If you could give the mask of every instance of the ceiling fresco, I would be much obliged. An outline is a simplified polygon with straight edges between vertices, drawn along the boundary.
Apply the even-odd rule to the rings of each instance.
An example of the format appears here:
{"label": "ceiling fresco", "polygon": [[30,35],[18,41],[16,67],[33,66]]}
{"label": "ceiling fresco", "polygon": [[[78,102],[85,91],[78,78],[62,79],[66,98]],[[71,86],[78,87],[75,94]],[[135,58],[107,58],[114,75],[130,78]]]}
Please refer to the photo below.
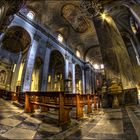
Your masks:
{"label": "ceiling fresco", "polygon": [[72,4],[67,4],[63,6],[62,11],[62,15],[69,23],[74,29],[76,31],[82,33],[87,31],[88,29],[88,25],[85,20],[83,16],[80,15],[81,11],[78,7],[79,6],[76,6]]}

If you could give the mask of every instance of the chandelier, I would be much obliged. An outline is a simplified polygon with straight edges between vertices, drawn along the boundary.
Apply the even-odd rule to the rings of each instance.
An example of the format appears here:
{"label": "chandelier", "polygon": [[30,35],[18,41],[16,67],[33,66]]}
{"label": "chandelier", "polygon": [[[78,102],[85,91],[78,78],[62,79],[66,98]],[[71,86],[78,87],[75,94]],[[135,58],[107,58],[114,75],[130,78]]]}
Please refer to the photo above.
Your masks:
{"label": "chandelier", "polygon": [[99,0],[81,0],[81,2],[80,6],[83,11],[82,10],[82,14],[84,14],[84,16],[88,16],[90,18],[96,17],[96,16],[100,15],[100,14],[103,10],[103,9],[100,3],[99,4]]}

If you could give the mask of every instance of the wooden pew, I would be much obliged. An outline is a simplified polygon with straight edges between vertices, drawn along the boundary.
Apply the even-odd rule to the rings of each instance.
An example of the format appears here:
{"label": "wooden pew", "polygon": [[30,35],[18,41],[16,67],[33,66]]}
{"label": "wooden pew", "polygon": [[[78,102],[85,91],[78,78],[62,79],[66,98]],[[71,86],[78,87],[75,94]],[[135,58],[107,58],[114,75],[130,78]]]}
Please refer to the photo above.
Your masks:
{"label": "wooden pew", "polygon": [[90,99],[91,105],[93,102],[94,106],[94,110],[97,110],[98,97],[94,94],[90,94]]}
{"label": "wooden pew", "polygon": [[[62,125],[70,121],[69,112],[71,111],[72,107],[64,105],[64,93],[62,92],[26,92],[25,95],[25,112],[29,113],[34,111],[34,105],[36,105],[41,106],[41,110],[43,111],[47,111],[49,108],[53,108],[59,111],[59,119],[58,121],[59,125]],[[34,96],[38,97],[38,100],[33,99],[33,95]],[[32,100],[31,98],[32,96]]]}
{"label": "wooden pew", "polygon": [[92,111],[91,106],[92,104],[90,100],[90,94],[65,94],[65,105],[72,106],[72,107],[76,107],[76,119],[78,119],[82,117],[83,117],[83,109],[84,105],[87,105],[88,109],[87,107],[87,113],[91,113]]}

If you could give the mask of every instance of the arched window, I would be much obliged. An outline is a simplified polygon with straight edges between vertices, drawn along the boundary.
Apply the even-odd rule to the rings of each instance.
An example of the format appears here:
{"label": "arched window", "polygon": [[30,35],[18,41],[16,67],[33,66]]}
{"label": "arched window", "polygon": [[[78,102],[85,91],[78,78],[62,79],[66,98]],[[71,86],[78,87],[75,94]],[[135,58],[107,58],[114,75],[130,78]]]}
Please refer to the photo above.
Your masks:
{"label": "arched window", "polygon": [[130,25],[132,30],[134,34],[136,34],[138,30],[138,25],[136,21],[131,17],[130,18]]}
{"label": "arched window", "polygon": [[60,34],[58,34],[58,38],[57,36],[59,42],[61,42],[62,43],[64,39],[62,35]]}
{"label": "arched window", "polygon": [[27,19],[28,18],[32,20],[34,19],[35,15],[36,14],[32,11],[29,11],[27,15]]}
{"label": "arched window", "polygon": [[76,50],[76,56],[80,58],[81,56],[80,51],[78,50]]}

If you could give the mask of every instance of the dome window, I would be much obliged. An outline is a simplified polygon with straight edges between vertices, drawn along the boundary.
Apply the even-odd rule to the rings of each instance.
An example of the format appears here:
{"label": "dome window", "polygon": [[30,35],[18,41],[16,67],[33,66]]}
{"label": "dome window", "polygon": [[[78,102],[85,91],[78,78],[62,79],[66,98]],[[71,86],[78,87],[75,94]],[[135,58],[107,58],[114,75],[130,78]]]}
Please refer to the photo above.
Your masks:
{"label": "dome window", "polygon": [[58,41],[62,43],[63,41],[63,36],[60,34],[58,34]]}
{"label": "dome window", "polygon": [[78,50],[76,50],[76,56],[80,58],[81,56],[80,51]]}

